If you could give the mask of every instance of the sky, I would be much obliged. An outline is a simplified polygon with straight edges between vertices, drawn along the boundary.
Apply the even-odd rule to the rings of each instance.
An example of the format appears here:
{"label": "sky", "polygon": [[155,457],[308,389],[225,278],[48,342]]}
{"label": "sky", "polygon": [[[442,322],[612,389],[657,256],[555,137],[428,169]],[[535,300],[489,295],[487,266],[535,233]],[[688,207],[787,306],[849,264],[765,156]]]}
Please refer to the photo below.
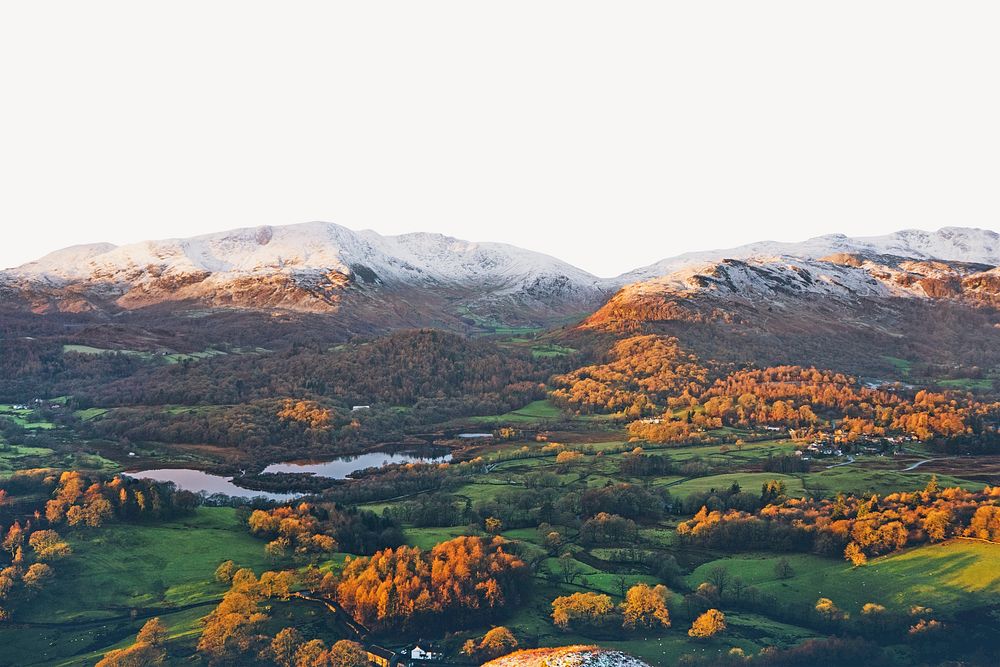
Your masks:
{"label": "sky", "polygon": [[857,236],[952,225],[1000,229],[1000,2],[851,1],[573,2],[276,2],[179,0],[167,3],[90,2],[4,2],[0,11],[0,178],[0,266],[14,266],[70,244],[189,236],[239,227],[323,220],[388,234],[430,230],[472,240],[508,242],[550,254],[607,277],[682,252],[767,239],[793,241],[833,231]]}

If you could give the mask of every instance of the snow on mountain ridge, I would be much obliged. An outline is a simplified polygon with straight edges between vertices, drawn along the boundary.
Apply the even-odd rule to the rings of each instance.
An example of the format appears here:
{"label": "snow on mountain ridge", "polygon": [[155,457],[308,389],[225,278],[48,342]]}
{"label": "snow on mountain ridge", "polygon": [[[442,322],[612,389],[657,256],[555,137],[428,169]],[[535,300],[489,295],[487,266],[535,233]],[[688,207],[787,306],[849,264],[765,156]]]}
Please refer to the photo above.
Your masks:
{"label": "snow on mountain ridge", "polygon": [[634,282],[658,278],[687,267],[728,258],[735,259],[765,258],[783,256],[804,259],[817,259],[837,253],[847,253],[867,255],[891,255],[920,259],[934,259],[1000,265],[1000,234],[991,230],[956,227],[944,227],[934,232],[915,230],[904,230],[887,235],[866,237],[849,237],[843,234],[832,234],[815,237],[802,242],[784,242],[762,241],[727,249],[691,252],[668,258],[609,280],[609,284],[619,286]]}
{"label": "snow on mountain ridge", "polygon": [[358,266],[366,275],[373,275],[381,282],[452,282],[507,281],[516,289],[516,282],[560,276],[593,288],[599,280],[593,275],[552,257],[500,243],[476,243],[436,234],[417,233],[386,237],[369,230],[356,232],[333,223],[312,222],[286,226],[247,228],[189,238],[142,242],[120,246],[101,244],[64,249],[6,272],[18,278],[58,283],[76,281],[141,281],[152,267],[156,276],[227,273],[246,275],[279,273],[303,275],[333,271],[351,275]]}

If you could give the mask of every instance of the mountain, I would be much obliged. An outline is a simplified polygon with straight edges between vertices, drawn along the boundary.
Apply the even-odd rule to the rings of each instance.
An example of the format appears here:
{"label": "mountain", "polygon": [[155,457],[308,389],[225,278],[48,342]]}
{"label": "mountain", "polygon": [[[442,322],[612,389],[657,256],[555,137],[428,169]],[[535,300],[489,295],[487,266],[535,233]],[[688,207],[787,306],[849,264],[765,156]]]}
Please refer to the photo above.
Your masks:
{"label": "mountain", "polygon": [[[676,336],[684,346],[702,356],[737,363],[750,362],[816,364],[863,373],[885,367],[887,357],[929,359],[945,365],[989,366],[1000,361],[996,351],[1000,349],[1000,269],[990,264],[881,255],[882,246],[841,242],[835,246],[840,252],[818,258],[781,255],[689,262],[667,274],[628,283],[575,329],[575,335],[647,333]],[[814,244],[801,255],[819,254],[831,247]],[[966,253],[975,258],[990,258],[986,250]],[[892,246],[895,251],[916,254],[915,249]]]}
{"label": "mountain", "polygon": [[764,241],[727,249],[694,252],[671,257],[621,275],[608,281],[615,286],[656,278],[687,267],[725,259],[745,259],[757,257],[793,257],[803,259],[819,259],[827,256],[846,253],[869,258],[885,255],[915,259],[932,259],[983,264],[993,266],[1000,265],[1000,234],[994,231],[974,228],[945,227],[933,232],[918,230],[905,230],[882,236],[862,237],[850,237],[840,234],[826,235],[795,243]]}
{"label": "mountain", "polygon": [[311,313],[337,313],[365,308],[380,312],[387,322],[404,320],[479,323],[547,323],[594,309],[607,294],[597,277],[549,256],[499,243],[474,243],[437,234],[418,233],[384,237],[372,231],[353,231],[334,223],[312,222],[296,225],[240,229],[190,238],[152,241],[120,246],[97,244],[66,248],[30,263],[0,273],[5,298],[21,298],[36,312],[133,310],[164,304],[217,308],[274,309]]}
{"label": "mountain", "polygon": [[[180,334],[183,340],[161,343],[170,350],[236,337],[248,344],[285,337],[291,326],[304,341],[319,334],[332,340],[407,328],[430,327],[470,333],[581,322],[575,332],[647,331],[673,333],[687,326],[690,339],[719,357],[769,345],[786,349],[811,344],[810,354],[821,354],[825,343],[887,345],[894,339],[933,334],[948,322],[945,340],[977,347],[1000,331],[980,331],[998,323],[996,312],[1000,297],[1000,235],[989,230],[949,227],[933,232],[908,230],[878,237],[821,236],[801,243],[762,242],[736,248],[685,254],[609,279],[601,279],[552,257],[504,244],[471,242],[426,232],[387,237],[323,222],[241,229],[184,239],[152,241],[121,246],[94,244],[68,248],[0,274],[0,307],[7,312],[77,316],[70,326],[80,328],[103,322],[105,331],[93,339],[135,340],[142,349]],[[978,343],[967,339],[979,330]]]}

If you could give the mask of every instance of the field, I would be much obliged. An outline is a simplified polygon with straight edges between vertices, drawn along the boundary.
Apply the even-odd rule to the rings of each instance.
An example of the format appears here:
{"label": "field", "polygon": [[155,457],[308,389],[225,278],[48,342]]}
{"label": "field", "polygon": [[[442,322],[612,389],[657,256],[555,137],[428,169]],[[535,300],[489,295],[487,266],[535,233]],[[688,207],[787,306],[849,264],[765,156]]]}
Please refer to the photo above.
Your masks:
{"label": "field", "polygon": [[[901,614],[914,605],[933,607],[942,620],[989,603],[1000,593],[1000,546],[961,538],[872,559],[866,567],[852,568],[846,561],[803,553],[787,554],[793,575],[780,580],[774,571],[780,553],[726,553],[687,546],[677,537],[676,525],[684,516],[667,515],[638,525],[638,538],[629,544],[593,544],[582,541],[580,524],[552,526],[562,534],[562,545],[552,551],[535,525],[504,527],[501,533],[533,568],[533,593],[502,622],[521,638],[536,645],[594,644],[636,655],[655,665],[668,664],[694,649],[710,655],[737,647],[751,653],[768,646],[789,646],[820,635],[813,625],[776,610],[724,606],[730,628],[720,637],[694,646],[686,633],[691,619],[682,594],[706,580],[711,569],[721,567],[763,593],[775,595],[786,606],[809,611],[821,595],[833,599],[839,607],[857,617],[861,605],[875,601]],[[96,531],[67,531],[75,553],[57,566],[59,582],[17,613],[18,626],[0,629],[0,641],[5,649],[0,665],[90,665],[110,648],[127,645],[145,618],[159,615],[168,628],[173,656],[190,655],[201,631],[199,620],[213,608],[225,589],[212,578],[217,565],[228,558],[259,571],[283,566],[266,560],[262,542],[248,535],[233,509],[203,507],[192,517],[160,524],[110,524]],[[477,418],[478,422],[497,426],[539,424],[559,420],[564,431],[549,434],[553,442],[511,441],[483,446],[484,466],[457,479],[446,491],[456,508],[508,499],[540,482],[556,487],[556,497],[625,482],[654,489],[667,489],[673,499],[728,489],[735,483],[751,495],[772,479],[783,482],[788,496],[831,496],[840,491],[868,494],[923,488],[934,473],[942,486],[960,485],[974,490],[984,484],[963,477],[996,463],[991,458],[895,456],[836,457],[814,460],[810,471],[783,474],[763,470],[768,458],[792,453],[795,443],[776,434],[721,429],[712,433],[726,444],[643,445],[645,453],[670,458],[674,473],[647,478],[629,478],[621,472],[622,461],[636,446],[619,431],[582,421],[574,425],[550,402],[542,399],[504,415]],[[587,591],[606,594],[619,604],[624,589],[639,582],[659,583],[656,565],[672,556],[681,567],[671,584],[672,628],[633,633],[613,631],[562,632],[551,621],[551,601],[558,596]],[[114,462],[81,452],[19,445],[0,446],[0,473],[24,467],[89,467],[114,470]],[[273,624],[313,625],[328,642],[339,637],[327,614],[301,601],[272,604]],[[403,524],[405,543],[425,549],[463,534],[485,535],[482,523],[425,527]],[[218,406],[163,406],[175,414],[208,412]],[[363,507],[380,513],[408,501],[404,499],[369,503]],[[571,462],[557,463],[557,454],[568,447],[584,454]],[[171,445],[171,452],[200,456],[199,446]],[[76,412],[79,419],[98,419],[105,413],[100,408]],[[482,634],[480,630],[452,635],[451,645]],[[161,456],[140,443],[133,446],[141,458]],[[16,417],[33,420],[31,410]]]}
{"label": "field", "polygon": [[486,424],[492,423],[516,425],[559,419],[563,413],[547,399],[533,402],[519,409],[500,415],[491,415],[468,418],[464,420],[475,423]]}
{"label": "field", "polygon": [[0,417],[5,417],[11,420],[16,424],[26,429],[51,429],[56,427],[52,422],[34,418],[34,410],[29,408],[16,408],[12,405],[8,404],[0,404]]}
{"label": "field", "polygon": [[238,522],[232,508],[199,508],[193,517],[152,525],[113,524],[95,531],[68,534],[74,554],[56,565],[59,585],[45,589],[18,617],[19,627],[0,627],[0,643],[4,648],[0,665],[93,664],[93,657],[135,634],[145,617],[158,614],[173,638],[180,641],[198,629],[197,622],[224,593],[224,586],[213,581],[214,570],[220,562],[231,559],[258,572],[275,566],[265,560],[262,542],[253,538]]}
{"label": "field", "polygon": [[[914,605],[928,606],[945,615],[992,602],[1000,592],[1000,545],[965,539],[956,539],[943,543],[923,546],[873,559],[864,567],[854,568],[848,562],[804,554],[748,554],[721,558],[703,564],[688,576],[688,583],[695,585],[705,580],[710,570],[721,566],[750,585],[780,597],[783,601],[812,606],[818,597],[829,597],[843,610],[856,615],[864,603],[875,602],[899,612],[906,612]],[[784,556],[792,566],[793,576],[780,580],[775,573],[775,565]]]}

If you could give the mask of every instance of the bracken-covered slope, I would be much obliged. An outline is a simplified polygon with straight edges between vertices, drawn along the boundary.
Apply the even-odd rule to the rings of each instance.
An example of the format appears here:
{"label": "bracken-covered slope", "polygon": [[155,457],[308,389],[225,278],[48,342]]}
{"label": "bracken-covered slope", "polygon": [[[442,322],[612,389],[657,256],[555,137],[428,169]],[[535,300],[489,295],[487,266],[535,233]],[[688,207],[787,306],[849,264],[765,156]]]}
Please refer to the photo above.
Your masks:
{"label": "bracken-covered slope", "polygon": [[628,284],[577,328],[576,335],[601,334],[619,335],[630,332],[664,334],[678,337],[684,346],[703,356],[733,362],[814,363],[861,372],[878,367],[887,356],[928,359],[943,364],[991,365],[1000,361],[1000,270],[987,264],[843,252],[817,259],[785,256],[719,260],[690,265],[663,276]]}

